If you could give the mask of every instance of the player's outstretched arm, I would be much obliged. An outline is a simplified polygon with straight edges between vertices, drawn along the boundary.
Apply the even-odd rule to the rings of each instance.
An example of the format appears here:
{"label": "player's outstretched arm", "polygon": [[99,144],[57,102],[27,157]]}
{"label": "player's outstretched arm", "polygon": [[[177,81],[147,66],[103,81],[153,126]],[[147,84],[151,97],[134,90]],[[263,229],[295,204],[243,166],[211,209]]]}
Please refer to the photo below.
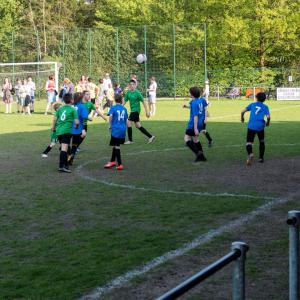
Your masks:
{"label": "player's outstretched arm", "polygon": [[150,116],[149,111],[148,113],[148,108],[144,100],[143,103],[142,101],[146,114],[147,118],[151,117]]}
{"label": "player's outstretched arm", "polygon": [[269,126],[270,125],[270,121],[271,119],[270,115],[267,115],[267,119],[266,126]]}
{"label": "player's outstretched arm", "polygon": [[98,109],[96,109],[97,114],[104,120],[107,121],[107,119],[103,113],[103,112]]}

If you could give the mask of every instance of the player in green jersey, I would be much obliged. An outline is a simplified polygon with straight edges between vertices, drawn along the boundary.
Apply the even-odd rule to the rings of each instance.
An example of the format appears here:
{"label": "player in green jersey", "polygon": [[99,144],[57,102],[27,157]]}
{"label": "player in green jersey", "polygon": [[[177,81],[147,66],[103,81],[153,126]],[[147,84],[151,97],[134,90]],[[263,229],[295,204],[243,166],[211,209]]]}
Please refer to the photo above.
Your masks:
{"label": "player in green jersey", "polygon": [[125,102],[125,103],[129,101],[131,111],[127,122],[128,141],[124,143],[127,144],[131,144],[133,143],[132,134],[132,122],[136,123],[135,124],[135,127],[139,129],[142,133],[148,137],[148,143],[152,143],[154,141],[155,137],[155,136],[151,134],[141,125],[139,115],[140,115],[141,107],[140,103],[142,102],[143,105],[146,113],[147,118],[151,117],[148,111],[147,106],[141,93],[136,89],[137,85],[136,81],[134,80],[130,80],[129,85],[129,89],[126,93],[124,98]]}
{"label": "player in green jersey", "polygon": [[60,157],[59,164],[59,171],[69,173],[71,172],[68,167],[67,156],[68,148],[70,143],[71,137],[71,130],[74,121],[75,127],[78,127],[79,123],[77,112],[74,107],[71,106],[73,99],[72,94],[65,94],[63,98],[65,105],[61,106],[56,113],[54,119],[53,117],[52,131],[55,132],[61,145]]}
{"label": "player in green jersey", "polygon": [[[50,144],[47,147],[43,152],[41,155],[43,159],[48,157],[48,153],[50,152],[57,142],[58,139],[57,138],[56,132],[51,130]],[[53,108],[55,112],[62,106],[62,103],[57,102],[53,104]]]}

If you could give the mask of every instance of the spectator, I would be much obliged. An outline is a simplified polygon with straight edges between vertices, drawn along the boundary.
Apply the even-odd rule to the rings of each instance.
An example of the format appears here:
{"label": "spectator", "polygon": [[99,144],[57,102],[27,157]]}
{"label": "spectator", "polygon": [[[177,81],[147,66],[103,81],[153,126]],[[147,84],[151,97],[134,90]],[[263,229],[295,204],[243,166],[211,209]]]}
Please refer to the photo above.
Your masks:
{"label": "spectator", "polygon": [[12,85],[9,79],[7,78],[5,78],[4,83],[2,86],[3,98],[3,100],[5,104],[5,112],[6,114],[11,113],[11,110],[13,99],[11,92],[12,88]]}
{"label": "spectator", "polygon": [[123,92],[121,88],[119,83],[115,83],[114,91],[115,95],[117,94],[121,94],[122,96]]}
{"label": "spectator", "polygon": [[156,112],[156,96],[157,84],[153,75],[150,79],[150,84],[148,90],[147,88],[148,96],[148,100],[150,116],[154,116]]}
{"label": "spectator", "polygon": [[45,90],[46,88],[47,98],[47,104],[45,114],[46,116],[48,113],[49,108],[51,107],[52,110],[52,102],[53,104],[56,100],[56,93],[57,93],[55,89],[55,83],[54,76],[52,75],[50,75],[46,83]]}
{"label": "spectator", "polygon": [[87,91],[91,92],[90,93],[91,101],[94,105],[97,97],[98,98],[99,93],[99,89],[96,84],[92,82],[92,78],[90,77],[88,77],[87,82]]}
{"label": "spectator", "polygon": [[107,90],[108,92],[109,86],[110,84],[112,87],[112,82],[110,78],[109,73],[106,73],[104,78],[103,79],[104,91],[106,95]]}
{"label": "spectator", "polygon": [[33,81],[31,76],[29,76],[27,81],[27,85],[29,89],[30,103],[29,105],[30,113],[33,113],[34,111],[35,94],[36,86],[34,81]]}
{"label": "spectator", "polygon": [[22,81],[19,79],[17,79],[17,84],[15,86],[15,91],[17,103],[17,111],[18,113],[22,112],[22,104],[20,94],[20,86],[22,85]]}

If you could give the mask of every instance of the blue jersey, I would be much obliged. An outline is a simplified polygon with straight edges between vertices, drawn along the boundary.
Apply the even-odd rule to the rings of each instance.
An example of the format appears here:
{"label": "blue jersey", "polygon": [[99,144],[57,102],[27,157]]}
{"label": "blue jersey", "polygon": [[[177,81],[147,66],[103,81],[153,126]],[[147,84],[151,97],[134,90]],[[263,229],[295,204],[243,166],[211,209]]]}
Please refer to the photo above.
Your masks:
{"label": "blue jersey", "polygon": [[190,103],[190,118],[188,122],[187,127],[189,129],[194,129],[194,117],[197,116],[198,116],[198,122],[197,126],[199,131],[201,131],[203,128],[204,121],[206,116],[206,111],[207,103],[205,99],[201,97],[202,98],[193,99]]}
{"label": "blue jersey", "polygon": [[252,130],[258,131],[262,131],[265,127],[265,116],[269,116],[270,114],[268,106],[264,104],[261,102],[257,101],[257,102],[252,103],[246,107],[246,111],[250,111],[250,118],[248,124],[248,128]]}
{"label": "blue jersey", "polygon": [[88,117],[88,111],[86,107],[83,103],[78,103],[74,105],[75,110],[76,109],[78,116],[79,123],[78,128],[75,128],[75,123],[73,123],[72,129],[71,133],[74,134],[81,134],[84,127],[84,122]]}
{"label": "blue jersey", "polygon": [[116,138],[125,138],[126,134],[127,122],[128,115],[127,110],[124,106],[120,104],[115,104],[117,105],[112,106],[109,111],[107,115],[112,116],[111,127],[111,135]]}

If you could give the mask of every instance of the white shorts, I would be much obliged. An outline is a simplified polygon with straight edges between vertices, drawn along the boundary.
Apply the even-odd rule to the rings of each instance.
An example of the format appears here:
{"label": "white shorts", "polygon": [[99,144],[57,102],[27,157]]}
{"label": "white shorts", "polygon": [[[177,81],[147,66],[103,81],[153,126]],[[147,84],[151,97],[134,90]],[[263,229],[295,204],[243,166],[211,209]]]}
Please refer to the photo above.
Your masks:
{"label": "white shorts", "polygon": [[148,98],[149,103],[153,104],[156,103],[156,95],[149,95]]}

